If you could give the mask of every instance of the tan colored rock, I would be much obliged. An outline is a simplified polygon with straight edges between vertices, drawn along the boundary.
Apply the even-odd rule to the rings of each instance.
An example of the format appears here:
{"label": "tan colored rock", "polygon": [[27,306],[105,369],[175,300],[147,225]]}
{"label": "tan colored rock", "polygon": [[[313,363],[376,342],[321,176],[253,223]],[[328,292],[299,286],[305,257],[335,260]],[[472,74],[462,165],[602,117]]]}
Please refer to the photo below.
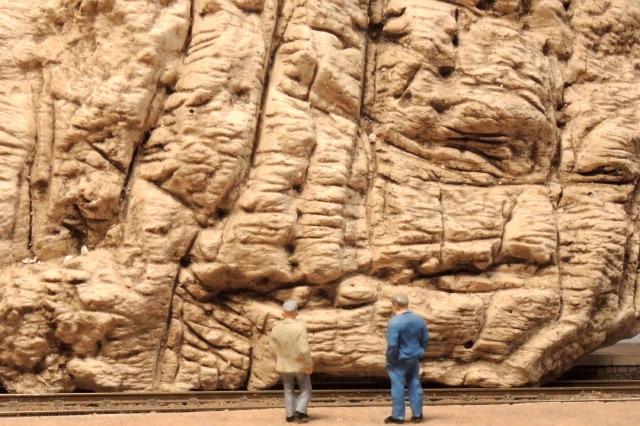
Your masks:
{"label": "tan colored rock", "polygon": [[334,375],[385,375],[385,334],[392,293],[406,291],[415,311],[427,318],[432,340],[423,362],[423,378],[449,385],[515,386],[546,381],[567,369],[582,355],[640,331],[638,180],[640,172],[640,7],[635,0],[82,0],[0,0],[0,155],[0,381],[11,392],[107,391],[266,388],[279,381],[266,339],[284,300],[295,299],[308,328],[316,372]]}

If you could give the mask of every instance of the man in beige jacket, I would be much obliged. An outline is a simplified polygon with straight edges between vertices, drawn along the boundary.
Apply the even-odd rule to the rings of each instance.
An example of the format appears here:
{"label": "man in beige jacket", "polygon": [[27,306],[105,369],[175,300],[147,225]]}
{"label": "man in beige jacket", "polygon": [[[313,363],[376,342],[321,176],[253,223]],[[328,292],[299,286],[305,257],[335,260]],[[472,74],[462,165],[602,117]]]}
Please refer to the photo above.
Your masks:
{"label": "man in beige jacket", "polygon": [[[309,375],[313,370],[311,354],[307,338],[307,331],[304,325],[296,320],[298,312],[297,304],[293,301],[288,301],[283,304],[283,320],[277,323],[273,328],[270,334],[269,346],[271,353],[276,357],[276,371],[282,375],[285,399],[286,421],[293,422],[306,423],[309,419],[307,411],[312,389]],[[300,394],[296,402],[294,394],[295,380],[300,390]]]}

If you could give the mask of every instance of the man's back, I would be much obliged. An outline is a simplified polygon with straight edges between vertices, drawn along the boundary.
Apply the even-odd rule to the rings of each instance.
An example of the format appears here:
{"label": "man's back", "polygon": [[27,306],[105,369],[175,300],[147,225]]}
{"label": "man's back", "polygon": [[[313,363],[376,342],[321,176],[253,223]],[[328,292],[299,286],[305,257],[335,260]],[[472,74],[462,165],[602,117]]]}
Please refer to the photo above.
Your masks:
{"label": "man's back", "polygon": [[304,325],[293,319],[286,319],[276,324],[271,331],[269,345],[270,350],[276,358],[276,371],[283,373],[296,373],[305,371],[312,366],[310,350],[307,339],[307,332]]}
{"label": "man's back", "polygon": [[405,311],[391,318],[389,322],[387,336],[388,349],[387,350],[387,360],[391,362],[419,358],[423,355],[429,340],[429,333],[424,319],[420,316],[410,311]]}

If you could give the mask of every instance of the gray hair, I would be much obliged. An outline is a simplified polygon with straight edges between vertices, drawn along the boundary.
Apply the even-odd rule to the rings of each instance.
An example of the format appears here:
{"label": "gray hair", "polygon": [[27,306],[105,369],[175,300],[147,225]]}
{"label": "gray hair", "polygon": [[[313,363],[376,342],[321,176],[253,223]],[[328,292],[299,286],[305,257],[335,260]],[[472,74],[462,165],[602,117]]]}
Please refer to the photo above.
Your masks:
{"label": "gray hair", "polygon": [[407,296],[403,293],[396,293],[391,297],[391,301],[394,307],[407,307],[409,304],[409,300]]}

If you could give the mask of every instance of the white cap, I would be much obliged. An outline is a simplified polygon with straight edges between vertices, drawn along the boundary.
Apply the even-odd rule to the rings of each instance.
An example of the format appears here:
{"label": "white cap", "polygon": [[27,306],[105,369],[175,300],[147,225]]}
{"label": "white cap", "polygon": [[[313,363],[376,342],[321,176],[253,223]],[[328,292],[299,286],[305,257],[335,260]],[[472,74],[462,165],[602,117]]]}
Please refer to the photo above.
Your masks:
{"label": "white cap", "polygon": [[294,312],[298,310],[298,307],[295,301],[289,300],[290,301],[286,301],[282,306],[284,311],[287,312]]}

